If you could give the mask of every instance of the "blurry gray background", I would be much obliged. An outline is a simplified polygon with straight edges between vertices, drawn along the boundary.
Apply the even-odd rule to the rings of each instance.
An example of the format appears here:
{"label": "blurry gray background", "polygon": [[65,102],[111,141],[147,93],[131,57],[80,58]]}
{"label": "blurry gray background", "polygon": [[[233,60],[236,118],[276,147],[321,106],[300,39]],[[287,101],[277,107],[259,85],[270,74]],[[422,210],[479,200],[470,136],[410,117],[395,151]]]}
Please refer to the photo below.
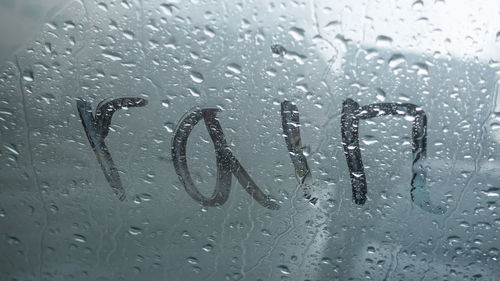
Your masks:
{"label": "blurry gray background", "polygon": [[0,0],[0,62],[10,59],[12,55],[37,34],[41,32],[42,28],[44,22],[51,18],[66,5],[73,1],[59,0]]}

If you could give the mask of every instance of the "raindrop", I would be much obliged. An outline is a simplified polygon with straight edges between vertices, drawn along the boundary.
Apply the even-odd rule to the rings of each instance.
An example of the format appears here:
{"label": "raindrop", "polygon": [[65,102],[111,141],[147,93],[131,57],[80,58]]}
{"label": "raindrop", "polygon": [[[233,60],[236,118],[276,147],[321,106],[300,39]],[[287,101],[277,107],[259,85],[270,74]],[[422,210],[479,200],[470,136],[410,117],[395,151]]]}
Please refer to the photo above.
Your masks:
{"label": "raindrop", "polygon": [[195,97],[199,97],[200,95],[199,91],[193,88],[189,87],[187,88],[190,94]]}
{"label": "raindrop", "polygon": [[367,136],[369,137],[365,138],[362,140],[363,144],[368,145],[372,145],[378,143],[378,140],[376,139],[372,136]]}
{"label": "raindrop", "polygon": [[188,257],[187,260],[188,263],[193,265],[197,265],[198,263],[198,259],[194,257]]}
{"label": "raindrop", "polygon": [[211,38],[215,37],[215,31],[212,29],[206,26],[204,30],[204,34]]}
{"label": "raindrop", "polygon": [[237,64],[233,63],[232,63],[228,65],[227,64],[227,69],[231,72],[235,73],[236,74],[240,74],[241,72],[241,66]]}
{"label": "raindrop", "polygon": [[286,51],[286,50],[283,46],[278,44],[275,44],[271,46],[271,50],[274,55],[282,56],[285,55]]}
{"label": "raindrop", "polygon": [[306,93],[310,92],[308,90],[308,85],[306,84],[298,84],[294,86],[296,87],[295,88],[305,93]]}
{"label": "raindrop", "polygon": [[26,81],[30,82],[34,81],[34,74],[32,70],[24,70],[23,73],[23,79]]}
{"label": "raindrop", "polygon": [[163,107],[168,108],[170,105],[170,101],[168,100],[162,100],[161,103]]}
{"label": "raindrop", "polygon": [[74,29],[76,26],[74,22],[70,20],[69,20],[65,22],[64,21],[63,29],[65,30]]}
{"label": "raindrop", "polygon": [[8,243],[12,245],[16,245],[20,243],[20,241],[17,237],[11,236],[9,237],[8,238]]}
{"label": "raindrop", "polygon": [[142,233],[142,229],[138,227],[132,226],[128,229],[130,230],[128,231],[130,234],[135,236],[140,234]]}
{"label": "raindrop", "polygon": [[211,252],[213,250],[213,246],[211,244],[208,244],[204,245],[202,249],[206,252]]}
{"label": "raindrop", "polygon": [[170,122],[166,122],[164,125],[164,127],[167,131],[168,133],[172,133],[174,128],[175,128],[175,127],[174,123]]}
{"label": "raindrop", "polygon": [[417,63],[413,65],[412,68],[413,69],[417,70],[417,74],[419,75],[428,76],[429,74],[428,66],[424,63]]}
{"label": "raindrop", "polygon": [[133,32],[126,30],[128,31],[123,31],[123,33],[124,37],[130,40],[133,40],[134,38],[134,34]]}
{"label": "raindrop", "polygon": [[48,42],[47,41],[44,45],[45,52],[50,53],[51,53],[52,49],[52,47],[51,43]]}
{"label": "raindrop", "polygon": [[74,233],[73,238],[76,242],[85,243],[87,242],[85,241],[87,241],[85,236],[79,234],[75,234]]}
{"label": "raindrop", "polygon": [[412,8],[419,9],[423,8],[424,4],[421,0],[419,0],[415,1],[412,5]]}
{"label": "raindrop", "polygon": [[324,26],[325,30],[332,30],[338,27],[339,25],[340,27],[340,22],[336,20],[332,21],[331,21],[326,25]]}
{"label": "raindrop", "polygon": [[500,188],[496,187],[492,187],[486,190],[487,191],[482,191],[482,193],[489,197],[499,197],[500,195]]}
{"label": "raindrop", "polygon": [[447,236],[447,241],[449,245],[452,245],[460,242],[460,237],[456,236],[457,235],[453,235],[448,237]]}
{"label": "raindrop", "polygon": [[304,29],[299,28],[295,27],[292,27],[289,31],[288,33],[297,41],[302,41],[304,38],[304,33],[305,33]]}
{"label": "raindrop", "polygon": [[121,4],[124,8],[129,9],[130,9],[131,6],[130,3],[129,4],[126,0],[122,0]]}
{"label": "raindrop", "polygon": [[98,7],[102,10],[106,12],[108,11],[108,8],[106,4],[101,2],[101,3],[98,4]]}
{"label": "raindrop", "polygon": [[55,213],[60,209],[56,206],[58,205],[52,204],[51,204],[49,208],[52,213]]}
{"label": "raindrop", "polygon": [[386,94],[381,88],[377,88],[376,91],[376,98],[380,101],[384,102],[386,98]]}
{"label": "raindrop", "polygon": [[331,262],[330,258],[326,257],[325,257],[321,259],[321,263],[324,264],[331,264]]}
{"label": "raindrop", "polygon": [[4,148],[12,153],[17,156],[17,155],[21,155],[20,154],[16,147],[12,144],[10,145],[4,145]]}
{"label": "raindrop", "polygon": [[378,35],[376,39],[376,44],[383,47],[390,47],[392,43],[393,39],[391,37],[384,35]]}
{"label": "raindrop", "polygon": [[173,5],[171,4],[161,4],[160,7],[161,12],[167,16],[172,16],[173,12]]}
{"label": "raindrop", "polygon": [[406,114],[403,118],[407,121],[413,122],[415,119],[415,117],[413,116],[407,115]]}
{"label": "raindrop", "polygon": [[266,229],[262,229],[261,232],[264,236],[271,236],[271,235],[270,231]]}
{"label": "raindrop", "polygon": [[204,78],[201,73],[193,71],[190,74],[191,79],[196,83],[202,83],[204,80]]}
{"label": "raindrop", "polygon": [[117,53],[109,51],[103,51],[102,56],[113,61],[121,61],[122,59],[122,57]]}
{"label": "raindrop", "polygon": [[266,70],[266,74],[272,77],[275,77],[277,73],[276,69],[272,68],[270,68]]}
{"label": "raindrop", "polygon": [[390,68],[394,68],[401,65],[401,64],[405,62],[405,57],[401,54],[396,54],[392,55],[388,62]]}
{"label": "raindrop", "polygon": [[289,275],[290,273],[291,275],[291,273],[288,267],[284,265],[279,265],[278,267],[281,273]]}

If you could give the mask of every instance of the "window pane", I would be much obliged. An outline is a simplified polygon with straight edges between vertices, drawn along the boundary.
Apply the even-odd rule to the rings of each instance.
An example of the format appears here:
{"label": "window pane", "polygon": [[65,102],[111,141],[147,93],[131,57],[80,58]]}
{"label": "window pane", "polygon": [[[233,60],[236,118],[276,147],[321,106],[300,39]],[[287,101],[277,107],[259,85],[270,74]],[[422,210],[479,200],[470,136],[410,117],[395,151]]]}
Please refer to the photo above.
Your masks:
{"label": "window pane", "polygon": [[0,94],[0,280],[490,280],[499,276],[499,205],[500,103],[498,96],[500,3],[488,0],[472,4],[467,1],[309,1],[305,2],[245,1],[38,1],[0,1]]}

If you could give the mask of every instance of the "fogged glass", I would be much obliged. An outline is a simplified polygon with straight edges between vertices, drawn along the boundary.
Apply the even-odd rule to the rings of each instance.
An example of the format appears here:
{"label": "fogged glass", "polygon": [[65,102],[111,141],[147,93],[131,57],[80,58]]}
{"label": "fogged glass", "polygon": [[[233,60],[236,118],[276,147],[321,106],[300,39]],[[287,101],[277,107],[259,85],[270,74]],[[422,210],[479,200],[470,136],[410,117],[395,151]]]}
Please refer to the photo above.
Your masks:
{"label": "fogged glass", "polygon": [[0,280],[418,280],[499,280],[499,233],[500,109],[497,80],[500,67],[500,4],[496,1],[315,1],[80,1],[0,1],[0,9],[3,16],[0,84]]}

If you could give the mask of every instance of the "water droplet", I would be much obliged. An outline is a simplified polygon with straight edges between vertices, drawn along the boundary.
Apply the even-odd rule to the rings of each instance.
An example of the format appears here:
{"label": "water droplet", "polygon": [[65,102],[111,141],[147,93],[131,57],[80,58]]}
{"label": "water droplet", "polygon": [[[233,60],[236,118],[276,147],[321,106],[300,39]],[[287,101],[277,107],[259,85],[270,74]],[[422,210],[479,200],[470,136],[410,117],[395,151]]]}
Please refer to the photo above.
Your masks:
{"label": "water droplet", "polygon": [[405,62],[405,57],[401,54],[395,54],[393,55],[392,55],[388,62],[390,68],[394,68],[400,65]]}
{"label": "water droplet", "polygon": [[373,138],[368,138],[370,139],[364,139],[362,140],[363,144],[368,145],[370,145],[378,143],[378,140]]}
{"label": "water droplet", "polygon": [[69,20],[67,21],[65,21],[63,25],[63,30],[68,30],[73,29],[77,26],[76,25],[73,21]]}
{"label": "water droplet", "polygon": [[200,97],[200,95],[199,91],[191,87],[189,87],[187,88],[190,94],[195,97]]}
{"label": "water droplet", "polygon": [[327,30],[333,30],[341,25],[339,21],[335,20],[334,21],[330,21],[327,25],[325,25],[324,29]]}
{"label": "water droplet", "polygon": [[20,243],[20,241],[17,237],[11,236],[7,238],[9,239],[8,240],[7,242],[12,245],[16,245]]}
{"label": "water droplet", "polygon": [[174,128],[175,128],[175,124],[171,122],[166,122],[164,125],[164,127],[167,131],[168,133],[172,133]]}
{"label": "water droplet", "polygon": [[460,237],[455,235],[454,235],[447,237],[447,241],[449,245],[452,245],[460,242]]}
{"label": "water droplet", "polygon": [[122,6],[127,9],[130,9],[131,6],[132,5],[125,0],[122,0],[121,3]]}
{"label": "water droplet", "polygon": [[412,5],[412,8],[419,9],[423,8],[424,4],[421,0],[419,0],[415,1]]}
{"label": "water droplet", "polygon": [[138,227],[132,226],[128,229],[130,230],[128,231],[130,234],[135,236],[140,234],[142,233],[142,229]]}
{"label": "water droplet", "polygon": [[80,234],[75,234],[74,233],[73,238],[76,242],[85,243],[86,243],[86,237]]}
{"label": "water droplet", "polygon": [[211,252],[213,250],[213,246],[211,244],[208,244],[204,245],[202,249],[206,252]]}
{"label": "water droplet", "polygon": [[30,82],[34,81],[34,74],[32,70],[24,70],[23,73],[23,79],[26,81]]}
{"label": "water droplet", "polygon": [[428,76],[429,74],[429,72],[427,64],[423,63],[414,63],[416,64],[412,65],[412,69],[413,69],[417,70],[417,74],[419,75]]}
{"label": "water droplet", "polygon": [[386,94],[381,88],[377,88],[376,90],[377,94],[376,92],[376,98],[380,101],[384,102],[386,98]]}
{"label": "water droplet", "polygon": [[262,229],[261,232],[264,236],[271,236],[271,235],[270,231],[266,229]]}
{"label": "water droplet", "polygon": [[231,72],[235,73],[236,74],[240,74],[241,72],[241,66],[237,64],[233,63],[232,63],[228,65],[227,64],[227,69]]}
{"label": "water droplet", "polygon": [[215,31],[207,26],[206,26],[204,30],[204,34],[211,38],[215,37]]}
{"label": "water droplet", "polygon": [[272,77],[275,77],[277,72],[276,69],[272,68],[270,68],[266,70],[266,74]]}
{"label": "water droplet", "polygon": [[101,2],[101,3],[98,4],[98,7],[102,10],[106,12],[108,11],[108,8],[106,4]]}
{"label": "water droplet", "polygon": [[52,213],[55,213],[60,209],[56,206],[58,205],[52,204],[49,206],[49,208]]}
{"label": "water droplet", "polygon": [[271,46],[271,52],[274,54],[272,55],[282,56],[286,53],[286,49],[281,45],[277,44],[275,44]]}
{"label": "water droplet", "polygon": [[373,246],[369,246],[367,249],[367,252],[371,254],[375,253],[375,248]]}
{"label": "water droplet", "polygon": [[297,84],[296,83],[295,88],[305,93],[306,93],[310,92],[308,90],[308,85],[306,84]]}
{"label": "water droplet", "polygon": [[122,59],[122,58],[119,53],[108,51],[103,51],[102,56],[113,61],[121,61]]}
{"label": "water droplet", "polygon": [[413,122],[415,120],[415,116],[405,115],[403,118],[407,121]]}
{"label": "water droplet", "polygon": [[281,273],[289,275],[290,273],[291,275],[291,273],[288,267],[284,265],[279,265],[278,267]]}
{"label": "water droplet", "polygon": [[193,71],[190,74],[191,79],[196,83],[202,83],[204,80],[204,78],[201,73]]}
{"label": "water droplet", "polygon": [[484,194],[489,197],[499,197],[500,195],[500,188],[496,187],[492,187],[490,188],[485,191],[480,191]]}
{"label": "water droplet", "polygon": [[4,148],[12,153],[17,156],[20,155],[19,151],[17,149],[13,144],[9,145],[4,145]]}
{"label": "water droplet", "polygon": [[378,35],[376,39],[376,44],[379,46],[386,47],[390,47],[392,45],[393,39],[391,37],[384,35]]}
{"label": "water droplet", "polygon": [[170,101],[168,100],[162,100],[161,103],[163,107],[168,108],[170,105]]}
{"label": "water droplet", "polygon": [[47,53],[51,53],[52,49],[52,46],[50,42],[46,42],[44,45],[45,52]]}
{"label": "water droplet", "polygon": [[130,40],[133,40],[135,35],[134,34],[133,32],[126,30],[128,31],[123,31],[123,33],[124,37]]}
{"label": "water droplet", "polygon": [[304,39],[304,35],[305,33],[304,29],[303,29],[296,27],[292,27],[289,31],[288,33],[297,41],[302,41]]}
{"label": "water droplet", "polygon": [[326,257],[325,257],[321,259],[321,263],[324,264],[331,264],[331,262],[330,258]]}
{"label": "water droplet", "polygon": [[161,12],[167,16],[172,16],[173,12],[173,7],[175,7],[171,4],[161,4],[160,7]]}

